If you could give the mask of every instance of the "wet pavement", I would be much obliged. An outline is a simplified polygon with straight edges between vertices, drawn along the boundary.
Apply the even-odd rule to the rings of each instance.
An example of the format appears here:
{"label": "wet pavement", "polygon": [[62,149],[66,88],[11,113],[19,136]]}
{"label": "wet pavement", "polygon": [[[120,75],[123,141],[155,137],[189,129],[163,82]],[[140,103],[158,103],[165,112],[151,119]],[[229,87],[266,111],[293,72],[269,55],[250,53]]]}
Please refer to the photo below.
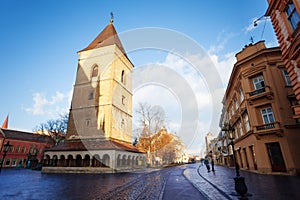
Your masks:
{"label": "wet pavement", "polygon": [[192,199],[204,200],[208,198],[203,194],[195,187],[193,185],[183,174],[185,170],[189,168],[189,166],[185,165],[184,166],[178,167],[170,173],[170,175],[167,180],[164,189],[163,196],[162,200],[173,200]]}
{"label": "wet pavement", "polygon": [[[3,169],[0,178],[0,199],[38,199],[104,199],[145,199],[149,200],[154,199],[164,200],[189,199],[238,199],[238,197],[233,195],[235,171],[231,168],[220,166],[215,166],[216,171],[208,173],[205,167],[198,163],[168,168],[160,169],[151,169],[144,172],[132,173],[110,174],[44,174],[39,171],[8,169]],[[300,178],[295,176],[275,175],[262,175],[240,170],[241,176],[245,176],[245,182],[248,188],[248,200],[265,199],[270,199],[274,200],[285,199],[300,199],[300,192],[299,188],[300,182]]]}
{"label": "wet pavement", "polygon": [[14,169],[2,169],[0,177],[0,200],[23,199],[37,200],[44,199],[67,199],[65,200],[74,199],[95,199],[100,197],[104,194],[111,192],[116,188],[125,185],[129,182],[142,176],[144,174],[136,173],[112,174],[44,174],[39,171],[35,171],[26,169],[22,169],[18,170]]}
{"label": "wet pavement", "polygon": [[[248,190],[248,194],[247,198],[250,200],[254,200],[269,199],[275,200],[292,199],[300,199],[300,191],[299,187],[300,183],[300,176],[276,175],[271,175],[259,174],[246,171],[240,169],[240,175],[245,177],[245,182],[247,186]],[[234,182],[235,172],[234,168],[230,168],[221,166],[215,166],[216,171],[208,173],[205,166],[198,167],[198,172],[199,176],[205,180],[212,188],[206,187],[209,189],[204,189],[204,187],[201,187],[203,191],[207,191],[212,199],[238,199],[238,197],[232,195],[235,191],[234,186]],[[217,194],[219,196],[223,196],[223,198],[214,198],[214,194]]]}
{"label": "wet pavement", "polygon": [[174,169],[168,168],[166,169],[152,171],[148,173],[144,173],[139,177],[129,182],[128,183],[116,188],[113,190],[105,194],[101,194],[97,199],[110,200],[117,200],[124,199],[128,200],[143,199],[161,199],[161,197],[163,193],[164,185],[172,170]]}

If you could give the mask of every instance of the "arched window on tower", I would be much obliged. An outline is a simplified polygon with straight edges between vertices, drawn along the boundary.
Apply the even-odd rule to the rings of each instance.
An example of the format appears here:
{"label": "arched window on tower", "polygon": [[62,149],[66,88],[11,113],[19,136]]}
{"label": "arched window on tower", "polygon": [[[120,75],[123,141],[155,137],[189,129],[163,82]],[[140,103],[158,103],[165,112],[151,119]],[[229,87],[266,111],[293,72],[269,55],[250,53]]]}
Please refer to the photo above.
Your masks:
{"label": "arched window on tower", "polygon": [[121,77],[121,82],[124,83],[125,83],[125,74],[124,70],[122,70]]}
{"label": "arched window on tower", "polygon": [[92,70],[92,78],[95,77],[99,76],[98,75],[98,66],[96,65],[95,64]]}

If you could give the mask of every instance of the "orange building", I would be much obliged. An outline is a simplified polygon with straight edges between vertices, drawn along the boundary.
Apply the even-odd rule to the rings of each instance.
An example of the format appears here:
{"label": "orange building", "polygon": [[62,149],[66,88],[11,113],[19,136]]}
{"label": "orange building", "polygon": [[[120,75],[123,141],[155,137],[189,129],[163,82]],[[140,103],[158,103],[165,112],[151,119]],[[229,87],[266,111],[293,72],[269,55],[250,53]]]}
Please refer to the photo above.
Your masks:
{"label": "orange building", "polygon": [[[280,47],[266,48],[264,41],[246,46],[242,51],[236,54],[237,61],[233,68],[225,95],[224,101],[225,111],[223,115],[223,123],[229,123],[234,129],[235,140],[234,138],[236,156],[240,168],[261,173],[269,173],[280,172],[290,174],[294,174],[299,173],[300,165],[300,150],[298,146],[300,139],[300,123],[293,118],[293,112],[292,108],[295,97],[292,89],[291,82],[283,62]],[[230,148],[228,153],[232,152]]]}
{"label": "orange building", "polygon": [[300,19],[299,15],[300,11],[300,0],[268,0],[269,6],[265,16],[270,16],[274,29],[282,51],[282,55],[285,66],[290,77],[293,88],[297,101],[293,102],[293,107],[294,115],[293,117],[300,121]]}

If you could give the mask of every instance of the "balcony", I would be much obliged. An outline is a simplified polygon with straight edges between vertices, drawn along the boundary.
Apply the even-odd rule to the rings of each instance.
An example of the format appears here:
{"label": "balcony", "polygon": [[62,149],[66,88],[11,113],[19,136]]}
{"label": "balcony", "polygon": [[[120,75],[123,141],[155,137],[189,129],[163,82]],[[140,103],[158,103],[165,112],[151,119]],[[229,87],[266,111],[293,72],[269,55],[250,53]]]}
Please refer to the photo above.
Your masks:
{"label": "balcony", "polygon": [[261,98],[265,98],[269,100],[273,99],[273,93],[271,89],[271,87],[266,85],[265,87],[252,91],[247,93],[247,97],[248,97],[247,99],[251,106],[253,104],[253,100],[254,101]]}
{"label": "balcony", "polygon": [[258,126],[256,126],[256,130],[260,131],[258,130],[264,130],[271,129],[275,128],[275,123],[271,123],[267,124]]}
{"label": "balcony", "polygon": [[294,113],[294,118],[300,118],[300,105],[296,105],[292,106]]}
{"label": "balcony", "polygon": [[254,126],[254,132],[258,137],[261,136],[269,134],[275,134],[281,137],[282,135],[283,137],[283,130],[281,129],[280,122],[274,122],[272,123],[271,123],[259,125]]}
{"label": "balcony", "polygon": [[249,92],[249,95],[252,96],[259,94],[260,94],[266,91],[265,87],[263,88],[261,88],[251,92]]}

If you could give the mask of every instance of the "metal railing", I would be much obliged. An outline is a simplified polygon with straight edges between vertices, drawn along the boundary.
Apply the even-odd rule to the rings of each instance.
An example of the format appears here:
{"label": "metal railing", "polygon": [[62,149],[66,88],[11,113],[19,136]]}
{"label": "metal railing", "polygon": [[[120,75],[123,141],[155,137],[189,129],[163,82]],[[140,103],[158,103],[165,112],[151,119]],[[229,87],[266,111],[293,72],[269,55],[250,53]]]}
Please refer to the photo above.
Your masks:
{"label": "metal railing", "polygon": [[275,121],[274,123],[270,123],[258,126],[256,126],[256,129],[259,130],[265,130],[275,128]]}
{"label": "metal railing", "polygon": [[249,95],[252,96],[263,93],[264,92],[266,92],[266,90],[264,86],[263,88],[261,88],[251,92],[249,92]]}

